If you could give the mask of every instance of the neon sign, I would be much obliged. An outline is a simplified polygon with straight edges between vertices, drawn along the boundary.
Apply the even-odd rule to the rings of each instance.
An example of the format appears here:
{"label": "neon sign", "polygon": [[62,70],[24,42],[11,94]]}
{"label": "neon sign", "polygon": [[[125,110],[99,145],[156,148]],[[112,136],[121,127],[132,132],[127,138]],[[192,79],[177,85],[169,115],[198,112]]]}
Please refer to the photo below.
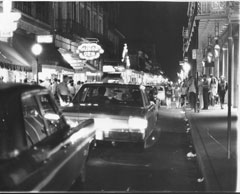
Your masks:
{"label": "neon sign", "polygon": [[100,54],[104,53],[104,51],[101,47],[101,46],[95,43],[84,43],[80,45],[79,45],[76,52],[78,53],[80,58],[83,59],[88,60],[92,60],[96,59],[100,57]]}

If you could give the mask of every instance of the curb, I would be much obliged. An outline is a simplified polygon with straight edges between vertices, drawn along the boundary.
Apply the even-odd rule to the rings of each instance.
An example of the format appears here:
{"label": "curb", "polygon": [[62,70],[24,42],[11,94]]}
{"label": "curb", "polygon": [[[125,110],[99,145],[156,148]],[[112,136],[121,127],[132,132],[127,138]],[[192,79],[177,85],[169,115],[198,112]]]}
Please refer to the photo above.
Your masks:
{"label": "curb", "polygon": [[194,146],[196,151],[197,157],[197,161],[199,165],[200,169],[205,181],[205,187],[206,191],[221,191],[221,187],[218,181],[211,162],[209,157],[205,146],[201,135],[195,121],[195,119],[191,114],[193,113],[189,113],[185,112],[185,116],[188,120],[190,125],[191,130],[191,134]]}

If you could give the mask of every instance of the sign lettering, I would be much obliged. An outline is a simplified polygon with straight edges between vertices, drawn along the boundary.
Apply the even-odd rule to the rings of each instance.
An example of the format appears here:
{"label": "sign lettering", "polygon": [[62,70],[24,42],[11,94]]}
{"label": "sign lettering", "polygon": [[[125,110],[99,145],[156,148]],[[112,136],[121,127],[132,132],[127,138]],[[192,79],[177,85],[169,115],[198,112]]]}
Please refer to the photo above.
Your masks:
{"label": "sign lettering", "polygon": [[101,46],[95,43],[84,43],[79,46],[78,45],[77,52],[78,54],[79,52],[79,56],[81,59],[90,60],[96,59],[100,57],[100,53],[101,55],[104,51],[101,47]]}

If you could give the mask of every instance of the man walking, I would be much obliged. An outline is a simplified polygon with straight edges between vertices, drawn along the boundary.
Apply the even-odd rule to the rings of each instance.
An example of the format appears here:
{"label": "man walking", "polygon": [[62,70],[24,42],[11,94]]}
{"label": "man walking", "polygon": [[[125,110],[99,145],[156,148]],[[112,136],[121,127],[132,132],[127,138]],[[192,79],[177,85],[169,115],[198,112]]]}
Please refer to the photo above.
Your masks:
{"label": "man walking", "polygon": [[196,112],[196,82],[194,77],[192,75],[189,80],[189,84],[188,88],[189,96],[190,105],[192,110],[194,109]]}
{"label": "man walking", "polygon": [[67,103],[71,97],[71,93],[70,92],[67,83],[68,85],[68,81],[69,79],[67,75],[64,75],[63,77],[63,81],[57,85],[57,93],[59,97],[60,97],[62,101]]}
{"label": "man walking", "polygon": [[208,96],[209,88],[209,83],[205,74],[203,76],[203,81],[202,85],[203,91],[203,101],[204,107],[203,105],[203,110],[207,110],[208,109],[209,99],[209,94]]}

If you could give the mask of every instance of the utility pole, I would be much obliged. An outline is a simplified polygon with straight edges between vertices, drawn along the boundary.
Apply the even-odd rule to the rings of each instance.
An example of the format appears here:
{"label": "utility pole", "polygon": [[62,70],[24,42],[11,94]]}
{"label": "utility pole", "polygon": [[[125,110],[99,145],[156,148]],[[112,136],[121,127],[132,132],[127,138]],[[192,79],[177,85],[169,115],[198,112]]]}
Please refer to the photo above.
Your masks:
{"label": "utility pole", "polygon": [[231,157],[231,124],[232,120],[231,115],[232,95],[232,67],[233,63],[232,59],[233,55],[233,44],[232,29],[232,25],[230,20],[229,23],[229,29],[228,46],[229,55],[228,60],[228,107],[227,130],[227,151],[228,159],[232,158]]}

